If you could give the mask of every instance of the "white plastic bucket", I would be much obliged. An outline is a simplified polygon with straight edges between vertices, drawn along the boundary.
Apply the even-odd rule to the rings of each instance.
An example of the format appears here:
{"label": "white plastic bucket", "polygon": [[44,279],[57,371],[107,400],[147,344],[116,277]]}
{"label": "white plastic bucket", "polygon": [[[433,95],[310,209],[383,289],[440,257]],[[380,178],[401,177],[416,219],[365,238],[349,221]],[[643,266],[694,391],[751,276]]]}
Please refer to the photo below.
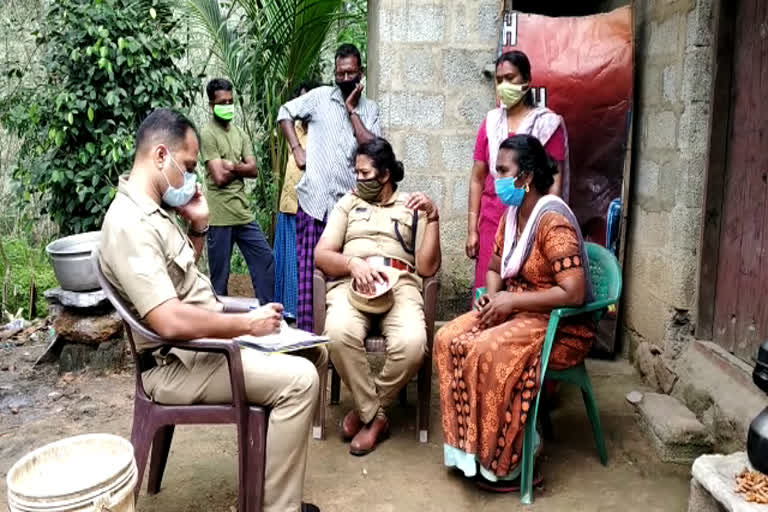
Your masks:
{"label": "white plastic bucket", "polygon": [[86,434],[65,439],[46,445],[25,455],[11,468],[7,476],[9,512],[135,512],[133,492],[137,484],[137,471],[131,443],[121,437],[108,434]]}

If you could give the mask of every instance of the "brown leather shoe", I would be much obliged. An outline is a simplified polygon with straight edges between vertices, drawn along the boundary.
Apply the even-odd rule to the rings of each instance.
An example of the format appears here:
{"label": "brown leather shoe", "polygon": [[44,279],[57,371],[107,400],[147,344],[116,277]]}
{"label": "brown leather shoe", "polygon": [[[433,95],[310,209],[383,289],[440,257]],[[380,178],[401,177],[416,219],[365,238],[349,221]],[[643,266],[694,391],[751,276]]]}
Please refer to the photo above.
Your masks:
{"label": "brown leather shoe", "polygon": [[364,426],[356,436],[352,440],[350,444],[350,454],[358,456],[365,455],[373,451],[378,443],[388,437],[390,425],[386,416],[377,416],[372,422]]}
{"label": "brown leather shoe", "polygon": [[342,423],[342,431],[344,440],[350,440],[356,436],[364,426],[364,425],[357,412],[353,409],[348,412],[345,416]]}

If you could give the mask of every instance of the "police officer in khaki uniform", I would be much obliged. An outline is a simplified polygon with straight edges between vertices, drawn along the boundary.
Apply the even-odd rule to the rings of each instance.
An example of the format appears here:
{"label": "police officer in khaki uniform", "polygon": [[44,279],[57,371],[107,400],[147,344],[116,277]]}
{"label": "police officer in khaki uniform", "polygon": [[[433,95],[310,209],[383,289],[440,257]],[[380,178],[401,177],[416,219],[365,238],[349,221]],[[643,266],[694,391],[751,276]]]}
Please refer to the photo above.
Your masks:
{"label": "police officer in khaki uniform", "polygon": [[[100,244],[100,263],[105,275],[147,325],[164,338],[182,340],[201,338],[231,338],[246,334],[263,335],[279,331],[282,308],[279,304],[269,304],[248,313],[226,314],[209,281],[196,267],[208,226],[208,207],[197,183],[195,171],[199,142],[195,127],[183,115],[167,109],[157,109],[149,115],[138,129],[134,164],[129,177],[120,179],[118,192],[105,217]],[[308,432],[318,400],[319,382],[317,368],[305,358],[282,354],[268,355],[244,348],[241,355],[248,401],[271,408],[267,433],[266,476],[264,494],[264,510],[274,512],[317,511],[317,506],[301,503],[308,444]],[[232,401],[226,356],[158,347],[137,338],[137,348],[151,367],[142,373],[146,390],[157,402],[169,404],[224,403]],[[320,368],[327,368],[327,352],[322,348],[308,354]],[[186,234],[176,222],[174,212],[189,224]]]}
{"label": "police officer in khaki uniform", "polygon": [[[421,277],[433,276],[439,270],[441,262],[438,210],[432,201],[422,193],[407,195],[397,192],[397,183],[404,178],[403,165],[395,159],[391,145],[381,137],[359,146],[356,156],[355,171],[357,179],[356,192],[345,195],[333,210],[315,252],[315,265],[329,277],[327,300],[326,333],[331,339],[330,354],[335,367],[354,397],[355,408],[344,417],[342,428],[345,438],[351,439],[350,452],[355,455],[363,455],[375,449],[377,443],[389,433],[389,423],[384,410],[419,369],[425,352],[426,334]],[[374,322],[378,322],[387,342],[387,358],[381,373],[375,379],[371,376],[363,341]],[[381,291],[391,286],[391,302],[382,308]],[[389,267],[386,271],[376,270],[383,266]],[[365,296],[376,297],[366,302]]]}

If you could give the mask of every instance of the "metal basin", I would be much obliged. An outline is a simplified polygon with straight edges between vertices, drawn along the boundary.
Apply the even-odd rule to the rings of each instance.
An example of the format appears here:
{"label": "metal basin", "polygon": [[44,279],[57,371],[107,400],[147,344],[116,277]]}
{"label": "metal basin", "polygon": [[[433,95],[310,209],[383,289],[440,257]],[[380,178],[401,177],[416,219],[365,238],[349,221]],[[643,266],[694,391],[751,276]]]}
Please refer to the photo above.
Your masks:
{"label": "metal basin", "polygon": [[55,275],[62,289],[77,292],[96,290],[100,288],[91,263],[91,251],[99,245],[100,231],[94,231],[65,237],[52,242],[45,248],[50,257]]}

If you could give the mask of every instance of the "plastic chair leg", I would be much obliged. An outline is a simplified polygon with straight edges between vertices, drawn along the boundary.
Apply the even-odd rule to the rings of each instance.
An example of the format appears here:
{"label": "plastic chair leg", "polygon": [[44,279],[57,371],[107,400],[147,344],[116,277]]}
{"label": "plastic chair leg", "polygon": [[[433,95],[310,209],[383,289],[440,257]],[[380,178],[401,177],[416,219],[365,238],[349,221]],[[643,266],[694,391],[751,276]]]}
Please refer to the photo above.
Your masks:
{"label": "plastic chair leg", "polygon": [[418,403],[417,418],[417,426],[420,443],[428,443],[430,415],[431,389],[432,375],[432,359],[425,359],[418,373],[417,388],[417,399]]}
{"label": "plastic chair leg", "polygon": [[538,419],[542,429],[542,433],[544,440],[550,441],[554,438],[553,429],[550,415],[551,405],[547,397],[545,386],[542,386],[540,393]]}
{"label": "plastic chair leg", "polygon": [[136,400],[132,427],[131,442],[134,448],[134,457],[136,461],[138,473],[137,477],[138,479],[134,492],[134,500],[138,499],[139,492],[143,481],[144,472],[149,458],[150,448],[154,432],[154,423],[151,418],[151,407],[147,407],[147,404],[139,400]]}
{"label": "plastic chair leg", "polygon": [[408,404],[407,391],[407,383],[399,392],[398,396],[399,400],[400,406],[405,408]]}
{"label": "plastic chair leg", "polygon": [[520,481],[520,490],[521,502],[525,505],[530,505],[533,501],[533,483],[534,449],[534,438],[536,419],[539,404],[538,395],[532,412],[527,419],[525,426],[523,442]]}
{"label": "plastic chair leg", "polygon": [[603,465],[607,465],[607,452],[605,444],[600,421],[599,412],[595,399],[594,394],[588,374],[585,370],[581,386],[582,395],[587,413],[590,421],[596,446],[600,460]]}
{"label": "plastic chair leg", "polygon": [[335,370],[335,368],[331,367],[331,395],[330,404],[334,405],[338,405],[340,402],[340,398],[341,382],[340,375]]}
{"label": "plastic chair leg", "polygon": [[239,450],[245,451],[246,455],[245,471],[240,477],[239,485],[244,489],[245,505],[240,507],[241,512],[261,512],[263,504],[265,472],[266,450],[267,416],[263,410],[249,409],[247,421],[247,441],[246,446],[238,446]]}
{"label": "plastic chair leg", "polygon": [[147,490],[150,495],[158,493],[160,491],[162,479],[167,462],[175,427],[174,425],[165,425],[157,429],[153,439]]}
{"label": "plastic chair leg", "polygon": [[327,393],[328,393],[327,386],[328,374],[329,370],[327,369],[324,371],[320,370],[319,379],[320,387],[317,407],[313,423],[312,435],[315,440],[325,440],[325,422]]}

